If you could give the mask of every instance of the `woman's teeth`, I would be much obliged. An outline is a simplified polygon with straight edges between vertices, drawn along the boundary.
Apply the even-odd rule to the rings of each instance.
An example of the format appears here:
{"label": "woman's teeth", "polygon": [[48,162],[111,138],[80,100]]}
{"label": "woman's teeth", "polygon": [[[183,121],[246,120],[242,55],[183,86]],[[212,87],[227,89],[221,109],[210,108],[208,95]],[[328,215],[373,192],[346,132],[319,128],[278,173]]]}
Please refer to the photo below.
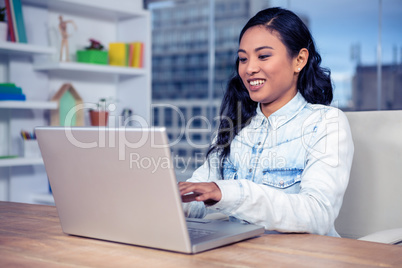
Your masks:
{"label": "woman's teeth", "polygon": [[250,81],[250,85],[252,86],[256,86],[261,85],[266,81],[263,80],[253,80],[255,81]]}

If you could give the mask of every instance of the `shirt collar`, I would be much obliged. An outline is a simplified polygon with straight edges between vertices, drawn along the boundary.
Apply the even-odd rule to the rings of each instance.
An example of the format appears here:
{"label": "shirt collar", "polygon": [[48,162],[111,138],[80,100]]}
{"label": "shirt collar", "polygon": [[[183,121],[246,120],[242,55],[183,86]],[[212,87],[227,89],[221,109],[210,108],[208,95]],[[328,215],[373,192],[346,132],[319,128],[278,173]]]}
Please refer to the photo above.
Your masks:
{"label": "shirt collar", "polygon": [[307,102],[301,94],[300,92],[296,92],[298,93],[286,104],[278,110],[269,116],[268,120],[261,110],[260,103],[258,103],[256,114],[251,123],[251,127],[257,128],[263,125],[267,124],[267,122],[275,129],[277,129],[285,124],[298,114],[305,106]]}
{"label": "shirt collar", "polygon": [[253,118],[250,124],[250,128],[251,127],[256,129],[263,125],[266,125],[268,121],[264,114],[262,112],[260,107],[260,103],[258,103],[256,110],[256,114]]}

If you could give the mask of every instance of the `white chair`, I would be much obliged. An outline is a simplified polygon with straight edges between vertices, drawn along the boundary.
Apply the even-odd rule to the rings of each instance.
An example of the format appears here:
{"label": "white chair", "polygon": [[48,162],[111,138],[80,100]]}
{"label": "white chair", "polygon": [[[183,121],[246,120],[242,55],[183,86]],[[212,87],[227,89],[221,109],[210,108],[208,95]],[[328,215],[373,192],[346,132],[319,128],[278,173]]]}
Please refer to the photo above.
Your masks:
{"label": "white chair", "polygon": [[358,239],[360,240],[383,243],[392,244],[402,244],[402,228],[395,228],[397,229],[393,229],[385,230],[373,233],[360,238]]}
{"label": "white chair", "polygon": [[335,223],[336,229],[342,237],[353,238],[358,238],[362,240],[396,244],[402,241],[402,111],[371,111],[367,112],[346,112],[351,127],[355,149],[349,185],[346,191],[343,204],[338,218]]}

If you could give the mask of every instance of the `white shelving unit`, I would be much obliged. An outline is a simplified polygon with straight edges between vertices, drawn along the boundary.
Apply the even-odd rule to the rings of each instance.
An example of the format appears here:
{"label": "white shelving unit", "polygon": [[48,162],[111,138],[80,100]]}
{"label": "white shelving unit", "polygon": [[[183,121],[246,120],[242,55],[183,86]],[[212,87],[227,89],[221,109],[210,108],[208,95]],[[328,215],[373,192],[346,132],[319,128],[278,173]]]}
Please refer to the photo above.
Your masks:
{"label": "white shelving unit", "polygon": [[1,101],[0,104],[0,109],[50,109],[57,109],[58,105],[57,102],[47,101]]}
{"label": "white shelving unit", "polygon": [[23,43],[5,42],[0,42],[0,53],[14,56],[17,55],[25,55],[29,56],[36,55],[51,55],[55,53],[56,49],[53,47],[47,47],[36,45],[32,45]]}
{"label": "white shelving unit", "polygon": [[22,0],[23,4],[41,7],[51,10],[60,11],[67,13],[73,13],[94,18],[98,18],[120,20],[130,19],[134,17],[143,17],[149,15],[147,11],[143,10],[142,1],[130,0],[121,1],[121,0],[112,2],[108,1],[68,0]]}
{"label": "white shelving unit", "polygon": [[[17,155],[15,148],[21,146],[20,130],[24,129],[31,130],[36,126],[48,124],[49,110],[58,108],[58,104],[48,101],[64,83],[71,83],[81,96],[87,110],[101,98],[113,99],[117,108],[111,115],[117,118],[125,108],[132,109],[135,115],[142,117],[147,122],[151,122],[151,33],[150,14],[142,8],[143,1],[116,0],[112,1],[74,0],[21,0],[28,44],[8,42],[0,43],[0,82],[11,82],[22,88],[28,101],[0,101],[0,146],[7,147],[8,155]],[[47,178],[41,158],[2,158],[0,162],[0,200],[27,202],[52,203],[51,195],[44,193],[48,190]],[[80,63],[75,62],[75,51],[80,50],[89,45],[89,38],[99,40],[107,49],[110,42],[133,42],[140,41],[144,43],[144,68],[136,68]],[[60,14],[66,20],[73,20],[77,26],[76,32],[68,24],[69,40],[70,62],[59,62],[59,52],[60,36],[58,28]],[[85,123],[89,124],[87,114]],[[1,70],[5,70],[2,77]]]}
{"label": "white shelving unit", "polygon": [[[7,126],[8,130],[4,131],[3,135],[11,144],[11,138],[12,134],[10,128],[10,122],[12,117],[13,111],[18,110],[44,110],[57,109],[59,105],[55,102],[47,101],[0,101],[0,112],[6,117],[3,123]],[[10,187],[11,175],[10,168],[15,167],[29,166],[38,165],[43,165],[43,159],[40,157],[31,158],[21,157],[12,157],[8,158],[4,158],[0,159],[0,168],[8,170],[0,174],[4,176],[0,181],[0,187],[2,187],[3,199],[7,200],[10,196]],[[30,53],[38,53],[39,49],[35,49]],[[29,55],[28,50],[24,50],[24,55]],[[17,53],[16,50],[14,50],[14,53]],[[11,146],[8,143],[7,147]],[[0,53],[4,51],[2,49]]]}
{"label": "white shelving unit", "polygon": [[[57,109],[59,105],[55,102],[47,101],[0,101],[0,110],[5,110],[5,109],[9,110],[18,109],[45,109],[43,110],[52,109]],[[19,157],[17,158],[10,158],[0,159],[0,167],[10,167],[19,166],[34,165],[38,165],[43,164],[42,158],[27,158]]]}
{"label": "white shelving unit", "polygon": [[43,161],[42,158],[12,158],[8,159],[1,159],[0,162],[0,167],[13,167],[18,166],[37,165],[43,165]]}
{"label": "white shelving unit", "polygon": [[52,73],[61,72],[83,72],[103,74],[108,74],[124,76],[142,76],[146,74],[146,72],[144,69],[123,67],[106,65],[99,65],[82,63],[72,62],[47,62],[34,65],[34,70],[39,71],[47,71]]}

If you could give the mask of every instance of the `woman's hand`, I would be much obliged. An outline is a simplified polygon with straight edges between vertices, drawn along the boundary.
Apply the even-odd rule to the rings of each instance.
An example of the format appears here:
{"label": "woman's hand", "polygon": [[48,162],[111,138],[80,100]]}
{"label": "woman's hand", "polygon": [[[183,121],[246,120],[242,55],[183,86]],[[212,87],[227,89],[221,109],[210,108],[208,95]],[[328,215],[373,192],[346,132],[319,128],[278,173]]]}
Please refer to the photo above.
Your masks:
{"label": "woman's hand", "polygon": [[184,182],[179,182],[179,189],[183,202],[202,201],[207,205],[212,205],[220,201],[222,197],[222,195],[218,185],[213,182],[200,183]]}

